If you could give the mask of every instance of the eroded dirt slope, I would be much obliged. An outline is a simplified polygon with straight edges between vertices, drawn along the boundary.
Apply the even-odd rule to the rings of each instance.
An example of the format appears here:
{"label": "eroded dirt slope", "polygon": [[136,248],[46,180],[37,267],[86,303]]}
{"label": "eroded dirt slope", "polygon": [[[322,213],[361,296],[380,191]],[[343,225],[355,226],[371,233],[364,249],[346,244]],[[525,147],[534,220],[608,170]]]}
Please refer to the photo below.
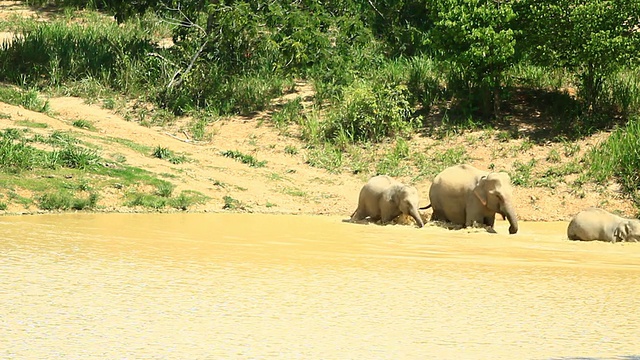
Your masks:
{"label": "eroded dirt slope", "polygon": [[[29,130],[46,134],[57,130],[73,132],[75,136],[98,147],[100,156],[108,162],[125,158],[127,164],[145,169],[168,179],[176,186],[175,193],[185,190],[196,190],[211,198],[208,203],[193,207],[189,211],[223,211],[224,202],[223,197],[228,195],[242,203],[245,211],[273,213],[338,214],[349,216],[356,206],[358,193],[366,178],[348,173],[334,174],[307,164],[304,146],[296,137],[282,135],[267,122],[257,120],[269,114],[259,114],[254,118],[235,117],[213,123],[209,130],[214,134],[210,142],[191,142],[177,125],[174,129],[146,127],[124,119],[114,112],[72,97],[49,98],[54,115],[50,116],[0,102],[0,113],[4,114],[0,128],[17,127],[25,120],[47,124],[46,128]],[[587,186],[579,193],[561,184],[556,189],[515,187],[515,199],[521,220],[565,220],[581,209],[591,206],[600,206],[632,215],[633,209],[629,201],[620,196],[616,188],[596,190]],[[468,143],[469,137],[488,138],[481,133],[470,133],[463,138],[453,138],[445,142],[438,142],[429,138],[416,136],[410,141],[413,151],[425,150],[434,153],[464,143],[472,165],[486,169],[490,163],[500,163],[501,168],[509,168],[515,162],[533,158],[542,159],[547,156],[550,146],[534,146],[526,151],[510,151],[511,157],[496,158],[496,152],[505,147],[516,148],[521,140],[513,140],[509,143],[487,139]],[[186,157],[188,161],[176,165],[154,157],[149,153],[141,152],[125,144],[136,144],[152,148],[161,146]],[[105,189],[101,194],[99,205],[109,211],[122,211],[123,190]],[[236,150],[267,162],[264,167],[254,168],[221,154],[227,150]],[[431,179],[424,179],[415,184],[423,196],[422,205],[428,204],[428,190]],[[83,130],[73,126],[73,120],[88,120],[95,126],[96,131]],[[607,135],[600,134],[581,142],[581,148],[585,151]],[[292,155],[285,152],[286,145],[300,150],[297,154]],[[411,176],[399,178],[405,182],[411,182]],[[12,208],[15,211],[36,210]]]}

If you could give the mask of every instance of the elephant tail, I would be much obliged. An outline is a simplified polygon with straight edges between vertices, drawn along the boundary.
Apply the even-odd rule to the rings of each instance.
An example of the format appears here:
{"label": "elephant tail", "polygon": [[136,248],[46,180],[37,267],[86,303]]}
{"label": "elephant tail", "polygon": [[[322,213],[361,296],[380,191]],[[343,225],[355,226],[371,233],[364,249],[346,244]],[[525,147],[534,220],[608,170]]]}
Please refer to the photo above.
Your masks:
{"label": "elephant tail", "polygon": [[418,208],[421,210],[425,210],[431,208],[432,205],[430,204],[424,207]]}

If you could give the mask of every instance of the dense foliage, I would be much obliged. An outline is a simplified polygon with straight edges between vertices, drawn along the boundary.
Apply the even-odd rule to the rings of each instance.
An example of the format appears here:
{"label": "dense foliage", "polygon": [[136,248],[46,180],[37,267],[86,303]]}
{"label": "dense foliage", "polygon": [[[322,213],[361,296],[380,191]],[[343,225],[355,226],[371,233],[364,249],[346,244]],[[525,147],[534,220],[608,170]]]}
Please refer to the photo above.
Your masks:
{"label": "dense foliage", "polygon": [[606,105],[605,81],[624,66],[637,66],[640,55],[640,2],[633,0],[523,0],[514,3],[519,15],[518,28],[520,35],[517,43],[523,54],[533,62],[544,66],[565,68],[575,73],[579,80],[582,99],[588,108],[598,109]]}
{"label": "dense foliage", "polygon": [[516,16],[509,2],[497,2],[490,0],[438,0],[431,15],[435,21],[435,25],[431,32],[431,37],[440,57],[453,63],[451,83],[457,85],[456,94],[472,106],[476,103],[485,117],[498,114],[500,102],[500,90],[502,86],[504,73],[516,61],[514,31],[511,23]]}

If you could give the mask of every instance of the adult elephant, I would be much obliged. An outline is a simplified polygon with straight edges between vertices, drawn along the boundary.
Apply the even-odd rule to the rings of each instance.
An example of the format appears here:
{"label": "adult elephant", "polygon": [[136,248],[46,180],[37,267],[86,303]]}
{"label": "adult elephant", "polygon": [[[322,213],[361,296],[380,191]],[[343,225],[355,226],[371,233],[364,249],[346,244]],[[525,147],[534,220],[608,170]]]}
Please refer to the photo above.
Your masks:
{"label": "adult elephant", "polygon": [[618,216],[599,208],[592,208],[582,211],[575,215],[569,224],[567,230],[567,235],[570,240],[581,240],[585,241],[598,240],[613,242],[620,241],[632,241],[636,242],[640,240],[640,220],[634,219],[629,219]]}
{"label": "adult elephant", "polygon": [[475,223],[485,225],[493,228],[495,220],[495,214],[499,213],[510,222],[509,233],[514,235],[518,230],[518,220],[512,202],[512,189],[509,175],[504,172],[486,172],[466,164],[449,167],[436,176],[430,188],[429,195],[433,213],[431,219],[449,222],[465,226],[471,226]]}
{"label": "adult elephant", "polygon": [[373,221],[381,220],[383,224],[389,222],[401,214],[411,216],[415,221],[418,227],[422,227],[424,224],[418,211],[419,195],[417,189],[412,186],[406,185],[386,175],[379,175],[371,178],[362,188],[359,194],[358,206],[351,217],[351,221],[359,221],[368,218]]}

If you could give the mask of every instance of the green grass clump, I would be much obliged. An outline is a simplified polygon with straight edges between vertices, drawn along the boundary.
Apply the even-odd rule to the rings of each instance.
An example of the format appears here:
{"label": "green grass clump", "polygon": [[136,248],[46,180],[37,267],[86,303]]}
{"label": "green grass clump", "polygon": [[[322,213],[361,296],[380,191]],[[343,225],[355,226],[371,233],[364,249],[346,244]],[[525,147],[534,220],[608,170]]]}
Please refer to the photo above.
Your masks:
{"label": "green grass clump", "polygon": [[171,195],[175,187],[174,185],[168,182],[161,182],[161,183],[157,185],[156,195],[157,193],[157,195],[162,197],[169,198]]}
{"label": "green grass clump", "polygon": [[155,181],[156,191],[153,193],[145,193],[137,191],[133,191],[127,194],[126,206],[138,206],[158,210],[169,207],[182,210],[186,210],[191,206],[206,202],[209,198],[198,192],[187,190],[183,190],[178,196],[172,197],[173,190],[175,189],[175,185],[162,180]]}
{"label": "green grass clump", "polygon": [[289,124],[295,123],[299,123],[299,121],[302,116],[303,106],[299,97],[294,100],[286,103],[279,109],[273,112],[271,116],[272,121],[277,129],[282,133],[286,133],[287,128]]}
{"label": "green grass clump", "polygon": [[164,159],[174,164],[178,164],[182,163],[186,161],[186,157],[183,155],[177,155],[172,151],[165,147],[158,146],[152,151],[152,156],[160,159]]}
{"label": "green grass clump", "polygon": [[[100,166],[101,159],[95,150],[79,145],[79,141],[68,133],[55,131],[48,136],[32,133],[31,131],[14,128],[8,128],[0,131],[0,184],[7,189],[23,189],[39,195],[31,199],[21,199],[16,196],[9,198],[9,203],[19,202],[25,206],[35,204],[42,210],[82,210],[95,208],[97,202],[99,189],[112,186],[121,189],[142,186],[153,186],[157,190],[152,194],[133,192],[128,194],[125,205],[132,206],[141,206],[157,209],[168,207],[186,210],[191,205],[205,202],[207,197],[197,192],[183,191],[177,196],[172,196],[174,188],[172,184],[155,176],[145,170],[120,164],[115,167]],[[53,149],[46,151],[31,145],[44,144]],[[181,159],[170,152],[171,159]],[[88,196],[77,196],[76,193],[88,193]],[[156,153],[165,154],[160,146]],[[14,176],[28,171],[27,176]],[[90,182],[85,176],[90,173]],[[66,179],[81,179],[74,182]]]}
{"label": "green grass clump", "polygon": [[33,169],[36,164],[36,158],[40,155],[39,151],[32,147],[27,145],[24,141],[16,142],[8,138],[3,138],[0,142],[0,167],[3,171],[11,173],[17,173],[21,171]]}
{"label": "green grass clump", "polygon": [[224,203],[223,208],[223,209],[230,210],[243,210],[246,208],[244,204],[240,201],[226,194],[223,198]]}
{"label": "green grass clump", "polygon": [[38,208],[45,210],[83,210],[95,208],[99,197],[96,193],[92,193],[86,198],[79,198],[65,191],[59,191],[57,192],[47,193],[38,198]]}
{"label": "green grass clump", "polygon": [[50,113],[50,105],[48,101],[41,98],[38,91],[34,89],[23,90],[8,86],[0,85],[0,101],[10,104],[24,107],[29,110],[44,113]]}
{"label": "green grass clump", "polygon": [[173,207],[177,209],[186,210],[192,205],[201,204],[207,201],[209,198],[200,193],[195,191],[183,190],[177,197],[171,198],[169,204]]}
{"label": "green grass clump", "polygon": [[557,163],[561,161],[561,158],[559,152],[555,149],[551,149],[549,153],[546,158],[547,161],[551,163]]}
{"label": "green grass clump", "polygon": [[49,145],[62,147],[70,145],[76,144],[80,141],[70,133],[57,130],[55,130],[47,137],[42,139],[41,143],[42,142]]}
{"label": "green grass clump", "polygon": [[49,126],[45,123],[38,122],[29,120],[20,120],[15,122],[17,125],[34,128],[38,128],[43,129],[48,127]]}
{"label": "green grass clump", "polygon": [[168,159],[173,155],[172,151],[165,147],[157,146],[153,151],[152,155],[157,158],[162,159]]}
{"label": "green grass clump", "polygon": [[60,163],[64,167],[79,169],[84,170],[96,165],[99,163],[100,158],[94,150],[78,146],[67,146],[58,152],[58,157],[56,163]]}
{"label": "green grass clump", "polygon": [[157,209],[156,210],[164,208],[168,205],[169,201],[166,197],[159,196],[154,194],[149,194],[137,192],[128,195],[129,200],[125,202],[125,205],[133,207],[138,206],[148,208]]}
{"label": "green grass clump", "polygon": [[298,149],[294,146],[290,145],[286,145],[284,149],[284,151],[286,154],[293,155],[297,155],[298,153]]}
{"label": "green grass clump", "polygon": [[[48,138],[34,135],[32,139],[28,139],[24,137],[24,133],[15,130],[5,129],[0,140],[0,166],[4,172],[16,173],[25,170],[31,170],[37,168],[55,168],[60,167],[84,170],[94,166],[99,163],[100,158],[95,151],[78,145],[70,144],[71,140],[69,139],[54,138],[54,136],[62,136],[63,133],[55,132]],[[55,149],[51,151],[46,151],[38,149],[30,145],[28,141],[36,141],[40,140],[44,143],[55,145],[62,145],[62,149]]]}
{"label": "green grass clump", "polygon": [[90,121],[82,119],[78,119],[78,120],[73,121],[72,125],[79,128],[88,130],[95,131],[96,129],[95,127]]}
{"label": "green grass clump", "polygon": [[605,85],[611,89],[611,102],[624,116],[628,116],[640,113],[640,69],[636,68],[624,68],[613,76],[608,79]]}
{"label": "green grass clump", "polygon": [[188,128],[192,138],[197,141],[203,141],[210,140],[214,134],[207,130],[208,125],[211,120],[207,118],[201,117],[194,117],[194,119],[189,123]]}
{"label": "green grass clump", "polygon": [[331,173],[339,173],[342,168],[344,160],[342,150],[336,146],[331,144],[326,144],[323,146],[310,148],[306,155],[306,163],[314,167],[326,169]]}
{"label": "green grass clump", "polygon": [[534,186],[533,168],[534,168],[537,162],[535,159],[531,159],[529,162],[523,163],[519,161],[515,161],[513,165],[514,167],[514,171],[511,175],[512,183],[517,186],[530,187]]}
{"label": "green grass clump", "polygon": [[227,150],[220,153],[226,157],[232,158],[239,161],[252,167],[262,167],[266,166],[267,161],[259,161],[254,157],[252,155],[244,154],[239,151],[233,150]]}
{"label": "green grass clump", "polygon": [[410,150],[407,141],[401,138],[398,138],[394,147],[384,155],[380,161],[376,165],[376,174],[383,174],[391,176],[400,176],[405,175],[408,171],[407,166],[403,164],[405,159],[409,157]]}

